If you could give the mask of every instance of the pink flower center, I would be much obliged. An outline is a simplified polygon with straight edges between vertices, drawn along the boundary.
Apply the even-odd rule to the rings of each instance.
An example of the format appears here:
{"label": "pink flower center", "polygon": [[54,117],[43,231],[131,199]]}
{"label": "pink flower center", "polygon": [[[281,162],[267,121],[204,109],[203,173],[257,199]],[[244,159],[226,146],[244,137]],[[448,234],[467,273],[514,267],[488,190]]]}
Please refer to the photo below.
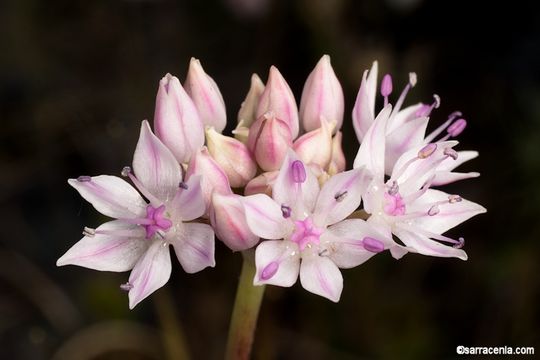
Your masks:
{"label": "pink flower center", "polygon": [[384,196],[385,201],[383,209],[387,215],[396,216],[404,215],[406,208],[405,204],[400,194],[396,193],[392,195],[385,191]]}
{"label": "pink flower center", "polygon": [[159,206],[158,208],[154,208],[152,205],[148,205],[147,208],[146,220],[144,224],[140,224],[146,229],[146,238],[149,239],[159,231],[166,231],[172,226],[172,222],[163,215],[166,209],[164,205]]}
{"label": "pink flower center", "polygon": [[291,241],[296,242],[301,250],[304,250],[306,246],[309,246],[309,244],[318,245],[320,242],[320,235],[325,231],[322,229],[314,226],[312,219],[308,216],[306,219],[299,221],[295,221],[295,229],[291,237]]}

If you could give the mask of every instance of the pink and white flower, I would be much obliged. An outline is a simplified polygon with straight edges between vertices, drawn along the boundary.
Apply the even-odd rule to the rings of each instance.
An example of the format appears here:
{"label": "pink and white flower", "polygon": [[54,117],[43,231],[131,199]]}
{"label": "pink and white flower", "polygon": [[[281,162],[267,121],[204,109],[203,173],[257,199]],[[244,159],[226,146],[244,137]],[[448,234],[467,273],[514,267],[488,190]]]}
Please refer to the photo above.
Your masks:
{"label": "pink and white flower", "polygon": [[327,298],[335,302],[339,301],[343,286],[343,278],[338,268],[351,268],[364,262],[377,253],[392,246],[397,246],[391,239],[361,219],[343,220],[360,206],[362,192],[366,189],[371,180],[368,172],[358,169],[340,173],[330,178],[320,190],[316,177],[293,152],[289,151],[273,187],[272,198],[262,193],[245,197],[243,201],[247,223],[253,233],[266,240],[257,246],[255,258],[257,271],[254,280],[254,285],[269,284],[287,287],[292,286],[296,281],[299,275],[302,286],[309,291]]}
{"label": "pink and white flower", "polygon": [[[387,133],[387,124],[393,113],[391,105],[387,104],[366,132],[354,163],[354,168],[365,168],[373,174],[373,180],[363,196],[365,211],[371,215],[367,222],[383,227],[387,234],[394,233],[406,246],[406,250],[432,256],[455,257],[466,260],[468,255],[461,248],[464,244],[463,238],[453,239],[442,234],[466,220],[487,210],[482,206],[454,195],[430,188],[441,173],[452,166],[447,163],[458,159],[459,155],[453,148],[458,141],[442,141],[425,145],[421,144],[401,155],[393,167],[389,179],[385,181],[385,148],[388,140]],[[393,248],[393,256],[398,257],[404,255],[403,248]]]}
{"label": "pink and white flower", "polygon": [[58,266],[71,264],[102,271],[122,272],[132,270],[128,282],[122,285],[122,289],[129,291],[129,308],[133,308],[141,301],[166,283],[171,275],[171,264],[169,245],[173,246],[177,257],[186,272],[194,273],[215,265],[214,256],[214,232],[208,224],[189,222],[203,215],[205,208],[199,177],[192,177],[185,184],[182,179],[180,166],[172,153],[152,132],[147,121],[143,121],[133,161],[133,173],[129,167],[124,168],[122,174],[129,177],[139,192],[120,177],[103,175],[94,177],[82,176],[76,179],[69,179],[68,183],[73,187],[102,214],[117,219],[106,223],[95,229],[85,228],[84,237],[65,253],[57,262]]}

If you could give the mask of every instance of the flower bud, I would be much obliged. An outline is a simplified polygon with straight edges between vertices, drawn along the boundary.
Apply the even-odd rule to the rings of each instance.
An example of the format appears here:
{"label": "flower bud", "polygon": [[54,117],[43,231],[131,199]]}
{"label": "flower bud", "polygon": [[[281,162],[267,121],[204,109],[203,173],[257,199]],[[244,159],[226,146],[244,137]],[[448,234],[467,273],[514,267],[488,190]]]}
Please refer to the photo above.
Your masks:
{"label": "flower bud", "polygon": [[315,164],[319,166],[323,169],[327,167],[331,159],[332,151],[332,131],[336,122],[328,123],[325,118],[321,118],[321,124],[322,126],[303,135],[294,142],[293,149],[302,161],[307,164]]}
{"label": "flower bud", "polygon": [[214,127],[208,127],[206,131],[207,146],[210,154],[226,174],[232,187],[244,187],[255,175],[257,170],[257,166],[253,158],[246,145],[236,139],[221,134],[215,131]]}
{"label": "flower bud", "polygon": [[342,88],[335,74],[330,62],[330,56],[324,55],[319,61],[314,69],[307,78],[303,90],[300,105],[300,117],[302,121],[303,128],[307,131],[315,130],[321,126],[321,117],[325,117],[329,121],[337,122],[334,132],[340,129],[343,123],[344,107],[344,96]]}
{"label": "flower bud", "polygon": [[178,79],[170,74],[166,75],[161,79],[156,99],[156,103],[154,119],[154,128],[156,136],[170,149],[179,163],[187,163],[198,149],[204,145],[204,128],[194,104],[180,83]]}
{"label": "flower bud", "polygon": [[225,195],[214,192],[212,196],[212,203],[210,219],[211,224],[215,231],[218,238],[225,243],[228,247],[234,251],[239,251],[248,249],[256,245],[260,238],[252,233],[247,224],[244,208],[240,200],[242,198],[240,195],[232,194]]}
{"label": "flower bud", "polygon": [[198,111],[203,124],[209,126],[213,126],[218,132],[222,132],[226,125],[226,114],[225,103],[217,85],[213,79],[205,73],[198,59],[192,58],[190,62],[189,68],[185,84],[186,90],[189,95],[192,99]]}
{"label": "flower bud", "polygon": [[272,185],[276,179],[280,171],[273,171],[271,172],[266,172],[252,179],[246,186],[244,192],[245,196],[257,194],[265,194],[271,197],[272,195]]}
{"label": "flower bud", "polygon": [[244,125],[244,121],[240,120],[237,125],[235,129],[232,132],[235,138],[244,144],[248,144],[248,138],[250,129]]}
{"label": "flower bud", "polygon": [[287,124],[283,121],[275,117],[273,113],[267,113],[258,119],[253,125],[250,130],[248,140],[248,147],[254,154],[257,164],[265,171],[271,171],[278,170],[281,166],[282,162],[286,155],[287,151],[292,145],[292,138],[290,130]]}
{"label": "flower bud", "polygon": [[337,131],[332,140],[332,154],[329,166],[328,167],[328,172],[330,176],[334,175],[345,170],[346,166],[346,159],[343,151],[342,144],[342,131]]}
{"label": "flower bud", "polygon": [[253,74],[251,78],[251,85],[247,95],[244,101],[241,105],[238,115],[238,125],[243,121],[243,126],[249,128],[256,119],[257,108],[262,94],[265,88],[264,84],[260,78],[257,74]]}
{"label": "flower bud", "polygon": [[222,194],[228,194],[232,193],[227,176],[216,161],[210,156],[207,148],[204,145],[200,150],[195,153],[190,162],[186,174],[186,181],[193,175],[201,175],[201,187],[206,206],[206,213],[208,214],[211,202],[212,193],[215,192]]}
{"label": "flower bud", "polygon": [[267,83],[263,93],[262,93],[257,110],[257,118],[270,111],[274,113],[277,118],[285,122],[289,127],[293,139],[298,136],[299,130],[298,110],[294,96],[289,86],[277,68],[273,66],[270,69]]}

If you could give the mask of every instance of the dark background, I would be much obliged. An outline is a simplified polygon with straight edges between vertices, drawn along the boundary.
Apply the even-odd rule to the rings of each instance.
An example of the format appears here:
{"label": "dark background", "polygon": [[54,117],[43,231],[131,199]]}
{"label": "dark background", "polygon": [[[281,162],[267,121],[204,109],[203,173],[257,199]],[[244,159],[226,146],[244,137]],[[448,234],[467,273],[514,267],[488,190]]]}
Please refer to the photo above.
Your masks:
{"label": "dark background", "polygon": [[432,115],[431,127],[441,123],[452,110],[461,109],[470,124],[460,138],[460,149],[478,149],[481,155],[463,169],[482,172],[482,177],[446,188],[484,205],[489,211],[452,230],[451,236],[465,236],[469,260],[441,259],[411,254],[396,262],[385,253],[357,268],[344,271],[345,286],[341,301],[337,305],[303,290],[298,284],[291,289],[267,288],[254,345],[254,358],[356,359],[360,358],[441,359],[458,357],[455,346],[535,346],[540,353],[539,279],[540,147],[540,14],[523,1],[497,2],[405,0],[367,1],[341,0],[290,1],[248,0],[183,1],[133,0],[71,1],[4,0],[0,4],[0,358],[13,359],[159,358],[180,356],[183,336],[194,359],[219,359],[223,351],[241,258],[217,243],[216,268],[188,276],[177,265],[167,286],[129,312],[126,294],[117,289],[129,274],[103,273],[76,267],[55,268],[55,260],[80,238],[83,226],[97,226],[105,220],[66,183],[67,178],[82,175],[116,174],[131,161],[141,119],[152,118],[158,80],[168,71],[184,79],[191,55],[198,58],[220,87],[226,101],[230,127],[247,90],[251,73],[256,71],[265,81],[270,64],[279,67],[299,101],[304,80],[322,54],[329,53],[346,95],[345,144],[349,167],[358,146],[349,118],[363,70],[378,58],[381,75],[390,71],[394,76],[394,101],[411,71],[417,71],[419,81],[407,102],[430,101],[434,92],[442,96],[442,107]]}

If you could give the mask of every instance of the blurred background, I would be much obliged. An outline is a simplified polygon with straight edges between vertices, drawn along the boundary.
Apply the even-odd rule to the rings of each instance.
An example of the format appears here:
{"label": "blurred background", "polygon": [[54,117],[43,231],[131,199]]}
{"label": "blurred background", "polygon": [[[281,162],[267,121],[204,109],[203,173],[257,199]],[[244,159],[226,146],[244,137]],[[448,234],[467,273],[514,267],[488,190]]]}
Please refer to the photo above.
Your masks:
{"label": "blurred background", "polygon": [[303,356],[310,359],[455,359],[457,346],[535,346],[540,353],[539,275],[540,214],[540,15],[526,2],[518,0],[497,5],[493,2],[408,0],[363,1],[347,0],[216,0],[210,1],[122,0],[70,1],[4,0],[0,4],[0,346],[2,359],[174,359],[187,350],[194,359],[218,359],[222,356],[242,257],[217,243],[216,268],[188,276],[176,265],[169,284],[129,312],[126,295],[117,287],[128,278],[128,273],[104,273],[77,267],[56,268],[55,260],[80,238],[83,226],[97,226],[105,220],[66,183],[67,178],[83,175],[116,174],[131,161],[141,119],[152,119],[158,80],[169,71],[184,80],[191,55],[198,58],[220,87],[226,101],[230,131],[249,85],[250,74],[257,72],[265,81],[270,64],[278,66],[299,101],[305,78],[322,55],[329,54],[346,95],[345,147],[350,167],[358,146],[349,119],[363,71],[377,58],[381,75],[387,72],[394,74],[394,99],[406,82],[408,71],[416,71],[419,82],[407,99],[408,105],[420,101],[431,102],[433,92],[441,95],[442,105],[432,116],[431,127],[441,123],[453,110],[461,110],[470,124],[460,138],[460,149],[479,149],[480,157],[463,166],[463,171],[481,171],[482,177],[452,185],[448,190],[484,205],[489,211],[452,230],[449,235],[466,237],[467,262],[409,254],[397,262],[385,253],[354,269],[344,271],[345,287],[338,305],[303,290],[298,284],[290,289],[267,287],[252,356],[257,359],[285,359]]}

